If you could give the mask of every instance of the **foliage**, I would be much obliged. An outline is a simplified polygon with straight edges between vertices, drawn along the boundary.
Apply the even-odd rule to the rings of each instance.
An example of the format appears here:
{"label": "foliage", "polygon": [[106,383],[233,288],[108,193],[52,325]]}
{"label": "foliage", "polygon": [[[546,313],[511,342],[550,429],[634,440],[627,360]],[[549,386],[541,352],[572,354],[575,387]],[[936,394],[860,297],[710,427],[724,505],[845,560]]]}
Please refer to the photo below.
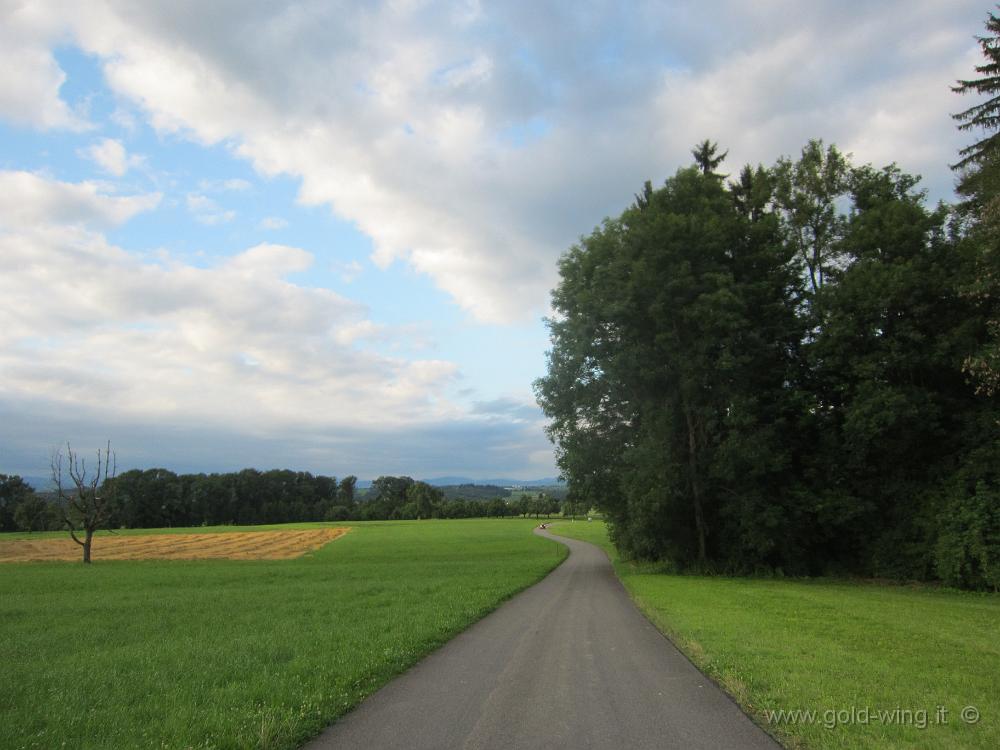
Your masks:
{"label": "foliage", "polygon": [[[464,518],[524,515],[508,504],[504,494],[475,492],[446,495],[444,491],[408,477],[382,476],[374,481],[361,500],[355,496],[356,477],[349,476],[339,481],[334,477],[284,470],[261,471],[249,469],[227,474],[177,474],[162,468],[125,471],[114,480],[115,499],[110,518],[111,528],[151,528],[160,527],[268,524],[311,521],[400,520],[423,518]],[[483,497],[493,498],[484,503]]]}
{"label": "foliage", "polygon": [[506,488],[495,485],[459,484],[439,487],[443,494],[445,499],[486,500],[497,498],[506,498],[511,494]]}
{"label": "foliage", "polygon": [[[988,340],[990,308],[968,292],[985,256],[982,245],[947,207],[928,208],[914,178],[895,167],[855,166],[834,147],[811,140],[796,161],[782,157],[773,168],[746,166],[728,186],[704,165],[680,170],[656,191],[650,185],[618,219],[610,219],[562,256],[554,298],[548,373],[535,384],[571,495],[606,512],[617,548],[628,557],[670,561],[673,565],[734,572],[838,573],[924,579],[940,576],[967,586],[991,586],[1000,544],[993,530],[994,479],[964,484],[955,478],[976,451],[979,466],[999,459],[996,406],[967,381],[962,364]],[[944,526],[950,508],[962,508],[976,518]]]}
{"label": "foliage", "polygon": [[60,528],[62,523],[57,507],[38,496],[32,493],[26,497],[14,510],[14,520],[17,530],[30,532],[54,530]]}
{"label": "foliage", "polygon": [[[719,179],[724,179],[727,175],[721,175],[714,173],[718,167],[726,158],[728,151],[718,154],[718,144],[707,139],[697,145],[691,152],[697,165],[704,175],[709,176],[713,176]],[[644,193],[648,198],[651,187],[647,181]]]}
{"label": "foliage", "polygon": [[966,295],[987,312],[988,337],[981,347],[966,357],[962,367],[975,384],[980,395],[990,398],[1000,395],[1000,252],[1000,118],[1000,19],[990,12],[986,24],[988,35],[977,37],[986,62],[975,68],[979,78],[960,80],[953,90],[963,95],[976,94],[987,98],[952,116],[960,123],[959,130],[977,132],[980,138],[960,151],[961,159],[952,167],[960,173],[956,189],[966,200],[961,207],[963,216],[968,225],[968,237],[980,248],[977,272],[965,289]]}
{"label": "foliage", "polygon": [[548,517],[560,512],[561,508],[558,500],[547,492],[543,491],[537,492],[522,491],[519,495],[512,497],[508,504],[508,513],[526,517],[533,516],[537,519],[543,514]]}
{"label": "foliage", "polygon": [[[548,376],[535,383],[540,403],[553,421],[550,429],[564,475],[581,501],[602,508],[612,520],[616,542],[641,557],[677,556],[704,565],[722,552],[724,517],[732,503],[750,502],[770,484],[781,467],[784,436],[766,426],[768,411],[790,375],[788,353],[794,349],[799,331],[789,302],[795,282],[774,216],[736,210],[730,193],[717,177],[693,168],[680,171],[642,205],[636,204],[616,220],[610,220],[566,254],[560,264],[562,282],[552,295],[558,315],[549,322],[553,340]],[[766,464],[757,460],[769,443],[774,448]],[[759,482],[748,482],[743,468],[751,467]],[[754,192],[752,171],[744,187]],[[732,530],[748,542],[751,533]]]}
{"label": "foliage", "polygon": [[774,208],[780,216],[785,241],[806,270],[811,293],[817,293],[839,262],[839,241],[844,233],[846,218],[837,211],[837,202],[845,196],[848,190],[850,167],[847,159],[833,144],[824,150],[822,141],[812,140],[802,150],[800,157],[796,162],[784,156],[778,160],[772,172],[774,187]]}
{"label": "foliage", "polygon": [[948,484],[942,503],[941,526],[935,550],[936,572],[944,582],[950,585],[972,588],[988,588],[1000,592],[1000,471],[995,460],[996,451],[994,446],[983,446],[980,450],[974,451],[966,463]]}
{"label": "foliage", "polygon": [[0,474],[0,532],[18,530],[20,525],[16,517],[20,505],[35,497],[34,489],[23,480],[21,476]]}
{"label": "foliage", "polygon": [[126,471],[115,479],[116,499],[112,514],[111,526],[117,528],[144,528],[231,524],[253,524],[324,520],[332,507],[353,507],[355,477],[349,476],[338,483],[336,478],[286,470],[261,471],[248,469],[226,474],[177,474],[162,468]]}

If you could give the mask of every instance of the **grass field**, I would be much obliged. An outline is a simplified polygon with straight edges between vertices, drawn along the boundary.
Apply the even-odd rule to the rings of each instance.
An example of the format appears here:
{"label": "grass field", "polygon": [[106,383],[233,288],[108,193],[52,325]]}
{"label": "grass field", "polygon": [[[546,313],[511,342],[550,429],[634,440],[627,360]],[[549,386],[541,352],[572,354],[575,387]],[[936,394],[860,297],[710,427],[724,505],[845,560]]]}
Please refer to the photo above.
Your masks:
{"label": "grass field", "polygon": [[609,552],[620,578],[640,607],[695,663],[725,687],[763,726],[793,748],[1000,748],[1000,596],[931,588],[817,580],[744,579],[669,575],[620,561],[607,539],[603,522],[555,523],[552,532],[597,543]]}
{"label": "grass field", "polygon": [[[554,567],[565,555],[564,547],[530,534],[534,521],[507,519],[354,523],[351,532],[303,558],[277,561],[101,561],[96,542],[93,564],[45,562],[0,564],[0,662],[5,667],[0,689],[0,748],[43,748],[292,748],[300,744],[391,678]],[[325,525],[296,524],[285,527],[253,527],[249,530],[321,528]],[[213,533],[215,528],[160,531]]]}

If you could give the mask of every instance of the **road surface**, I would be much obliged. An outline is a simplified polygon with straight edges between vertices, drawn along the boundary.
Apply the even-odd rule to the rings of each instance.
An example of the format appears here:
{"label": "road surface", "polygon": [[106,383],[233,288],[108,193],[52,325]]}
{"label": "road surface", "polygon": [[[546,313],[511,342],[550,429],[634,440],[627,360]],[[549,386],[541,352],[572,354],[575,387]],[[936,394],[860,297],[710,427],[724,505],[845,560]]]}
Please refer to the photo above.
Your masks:
{"label": "road surface", "polygon": [[698,670],[638,611],[615,576],[605,553],[589,543],[551,536],[571,549],[570,558],[539,583],[521,593],[374,694],[309,744],[306,748],[346,750],[553,750],[557,748],[604,750],[769,748],[781,747],[746,716],[732,700]]}

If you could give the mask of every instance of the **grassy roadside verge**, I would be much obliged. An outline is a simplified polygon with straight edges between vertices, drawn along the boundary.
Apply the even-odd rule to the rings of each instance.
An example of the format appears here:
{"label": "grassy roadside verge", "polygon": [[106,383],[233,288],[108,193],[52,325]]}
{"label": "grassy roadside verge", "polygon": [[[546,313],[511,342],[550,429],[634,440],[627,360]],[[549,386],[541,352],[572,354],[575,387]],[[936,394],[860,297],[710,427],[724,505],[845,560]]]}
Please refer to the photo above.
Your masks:
{"label": "grassy roadside verge", "polygon": [[824,580],[745,579],[664,574],[620,560],[608,541],[603,522],[562,522],[552,525],[553,533],[590,541],[606,549],[621,580],[643,612],[701,668],[719,682],[764,727],[792,748],[1000,748],[1000,597],[924,587],[892,586]]}
{"label": "grassy roadside verge", "polygon": [[393,677],[519,591],[542,577],[566,556],[563,547],[530,534],[532,520],[471,520],[353,523],[349,534],[306,557],[283,561],[100,561],[95,548],[95,563],[8,563],[0,566],[0,661],[5,667],[0,685],[0,748],[60,747],[291,748],[300,744]]}

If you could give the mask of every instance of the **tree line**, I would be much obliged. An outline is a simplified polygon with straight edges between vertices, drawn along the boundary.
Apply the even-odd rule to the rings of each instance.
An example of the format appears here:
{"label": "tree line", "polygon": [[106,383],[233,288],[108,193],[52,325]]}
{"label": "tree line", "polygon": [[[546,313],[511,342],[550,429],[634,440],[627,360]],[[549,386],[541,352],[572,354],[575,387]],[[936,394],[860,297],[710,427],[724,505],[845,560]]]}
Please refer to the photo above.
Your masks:
{"label": "tree line", "polygon": [[446,491],[454,488],[439,488],[406,476],[382,476],[375,480],[365,494],[364,502],[359,503],[353,515],[346,520],[366,520],[448,518],[533,516],[548,515],[560,512],[560,506],[557,500],[544,492],[514,497],[499,496],[466,498],[460,497],[449,497]]}
{"label": "tree line", "polygon": [[[354,475],[342,479],[305,472],[246,469],[235,473],[179,474],[160,468],[143,470],[130,470],[101,482],[101,492],[109,501],[101,526],[108,528],[141,528],[273,524],[310,521],[344,521],[531,516],[558,514],[561,505],[547,493],[539,492],[512,498],[489,491],[486,497],[448,497],[445,490],[405,476],[381,476],[364,493],[358,492]],[[29,531],[58,530],[66,527],[59,498],[36,492],[19,477],[0,475],[0,531]]]}
{"label": "tree line", "polygon": [[[841,574],[928,580],[975,588],[1000,588],[1000,436],[997,404],[1000,340],[997,188],[1000,184],[1000,144],[995,133],[964,152],[959,164],[961,204],[928,206],[916,179],[895,166],[856,165],[835,147],[811,140],[796,158],[781,157],[770,167],[746,165],[734,178],[718,171],[726,154],[708,140],[693,149],[694,166],[681,169],[656,190],[648,181],[631,206],[573,246],[560,260],[546,376],[535,382],[538,401],[551,420],[549,431],[571,492],[606,512],[615,544],[627,556],[669,561],[680,568],[746,573]],[[981,79],[959,82],[956,91],[996,95],[1000,87],[1000,22],[991,14]],[[993,99],[956,116],[965,126],[978,122],[996,132],[1000,105]]]}

